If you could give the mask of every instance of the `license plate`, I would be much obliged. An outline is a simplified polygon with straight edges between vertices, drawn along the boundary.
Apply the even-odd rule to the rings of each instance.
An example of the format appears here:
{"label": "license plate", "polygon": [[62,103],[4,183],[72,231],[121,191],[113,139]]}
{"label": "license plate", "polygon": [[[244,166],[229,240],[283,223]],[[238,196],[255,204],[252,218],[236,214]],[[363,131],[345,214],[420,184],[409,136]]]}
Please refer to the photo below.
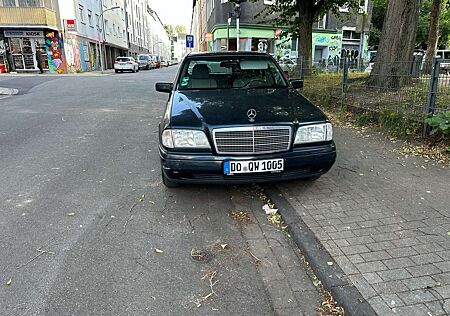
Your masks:
{"label": "license plate", "polygon": [[284,159],[271,159],[269,160],[243,161],[228,161],[224,162],[224,174],[229,175],[245,173],[273,172],[278,172],[283,171],[284,167]]}

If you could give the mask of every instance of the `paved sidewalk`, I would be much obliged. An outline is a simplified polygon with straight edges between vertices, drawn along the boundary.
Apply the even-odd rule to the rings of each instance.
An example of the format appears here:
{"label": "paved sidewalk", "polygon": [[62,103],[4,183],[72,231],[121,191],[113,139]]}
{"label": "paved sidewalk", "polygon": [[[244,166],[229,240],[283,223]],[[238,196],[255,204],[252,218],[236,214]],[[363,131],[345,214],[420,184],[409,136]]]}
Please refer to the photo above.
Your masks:
{"label": "paved sidewalk", "polygon": [[266,291],[270,297],[273,309],[275,315],[302,315],[306,316],[318,314],[318,309],[321,305],[322,297],[319,291],[313,284],[312,275],[302,263],[302,254],[292,240],[284,233],[268,222],[267,217],[261,208],[263,204],[256,195],[254,189],[247,187],[240,187],[240,189],[232,188],[230,190],[234,210],[245,210],[251,218],[251,223],[241,224],[241,230],[248,245],[248,250],[254,260],[263,281]]}
{"label": "paved sidewalk", "polygon": [[401,147],[377,135],[368,136],[347,128],[336,128],[335,135],[338,151],[338,159],[332,170],[314,183],[297,181],[280,184],[279,188],[300,216],[379,315],[450,315],[450,168],[419,158],[407,158],[394,154],[393,149]]}

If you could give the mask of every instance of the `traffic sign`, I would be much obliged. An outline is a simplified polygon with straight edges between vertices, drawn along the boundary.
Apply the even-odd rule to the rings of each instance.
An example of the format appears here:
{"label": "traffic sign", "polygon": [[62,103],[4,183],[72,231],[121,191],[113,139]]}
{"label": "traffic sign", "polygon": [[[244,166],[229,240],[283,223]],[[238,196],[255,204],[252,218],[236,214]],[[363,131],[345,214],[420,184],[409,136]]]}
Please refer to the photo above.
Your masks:
{"label": "traffic sign", "polygon": [[76,20],[74,19],[66,19],[68,20],[64,20],[65,25],[66,29],[66,31],[72,31],[76,32],[77,30]]}
{"label": "traffic sign", "polygon": [[192,35],[186,35],[186,47],[189,48],[194,48],[194,36]]}

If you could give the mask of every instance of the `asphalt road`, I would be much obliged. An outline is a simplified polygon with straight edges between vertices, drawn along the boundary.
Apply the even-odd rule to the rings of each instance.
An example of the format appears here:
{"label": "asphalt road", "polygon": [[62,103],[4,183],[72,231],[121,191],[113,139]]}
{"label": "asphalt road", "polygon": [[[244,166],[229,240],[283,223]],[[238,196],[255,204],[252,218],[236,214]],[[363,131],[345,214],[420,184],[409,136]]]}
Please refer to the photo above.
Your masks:
{"label": "asphalt road", "polygon": [[[102,76],[36,76],[1,80],[0,85],[22,89],[21,95],[0,99],[0,315],[156,315],[213,314],[265,315],[273,313],[273,306],[256,267],[249,258],[240,228],[228,215],[233,205],[229,188],[197,186],[168,190],[161,183],[157,139],[158,123],[162,115],[167,95],[154,92],[155,81],[173,80],[177,68],[170,68],[133,74],[113,74]],[[209,249],[213,258],[209,263],[195,263],[190,256],[192,248]],[[202,300],[210,291],[207,274],[217,270],[216,295],[213,300]],[[216,242],[228,243],[235,251],[221,252]]]}

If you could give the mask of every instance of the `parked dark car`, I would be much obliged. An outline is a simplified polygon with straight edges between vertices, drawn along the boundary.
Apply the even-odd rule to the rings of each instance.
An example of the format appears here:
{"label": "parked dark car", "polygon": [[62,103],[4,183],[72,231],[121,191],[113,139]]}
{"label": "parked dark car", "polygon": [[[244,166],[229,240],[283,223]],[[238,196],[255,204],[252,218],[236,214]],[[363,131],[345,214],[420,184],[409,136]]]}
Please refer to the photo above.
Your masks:
{"label": "parked dark car", "polygon": [[155,68],[154,63],[150,55],[146,54],[139,54],[138,57],[139,69],[144,69],[149,70]]}
{"label": "parked dark car", "polygon": [[227,183],[270,182],[279,180],[300,179],[315,180],[331,168],[336,158],[336,148],[332,138],[332,126],[326,115],[296,90],[304,85],[302,80],[287,80],[278,64],[269,54],[246,52],[233,53],[222,52],[218,53],[192,53],[185,57],[180,67],[174,83],[156,83],[156,91],[170,93],[162,122],[159,127],[161,165],[163,182],[168,188],[183,183]]}

